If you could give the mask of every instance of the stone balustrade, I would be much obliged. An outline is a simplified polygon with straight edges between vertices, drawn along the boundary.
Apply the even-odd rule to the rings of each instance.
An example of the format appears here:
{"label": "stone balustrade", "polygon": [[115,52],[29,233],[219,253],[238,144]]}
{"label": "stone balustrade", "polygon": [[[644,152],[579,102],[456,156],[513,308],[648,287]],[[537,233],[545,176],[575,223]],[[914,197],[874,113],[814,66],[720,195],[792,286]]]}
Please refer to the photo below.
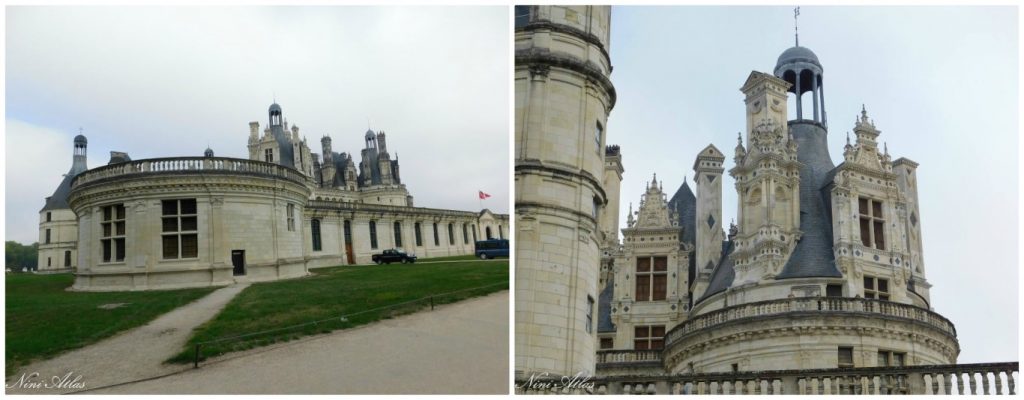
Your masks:
{"label": "stone balustrade", "polygon": [[789,313],[850,313],[879,315],[889,317],[914,320],[936,328],[955,338],[957,333],[952,322],[938,314],[926,309],[912,305],[881,300],[857,298],[831,297],[798,297],[742,304],[713,311],[695,316],[677,326],[665,335],[666,348],[670,348],[684,337],[690,334],[736,320]]}
{"label": "stone balustrade", "polygon": [[134,175],[210,171],[274,177],[286,179],[305,184],[308,178],[295,169],[276,164],[253,160],[217,157],[176,157],[172,158],[160,158],[136,160],[95,168],[84,172],[76,176],[72,182],[72,188],[92,182],[110,178]]}
{"label": "stone balustrade", "polygon": [[[797,394],[823,395],[832,394],[987,394],[1015,394],[1016,381],[1019,377],[1019,362],[998,363],[828,369],[760,371],[662,376],[632,376],[585,378],[516,380],[516,394],[745,394],[764,395]],[[616,355],[607,357],[632,357]]]}
{"label": "stone balustrade", "polygon": [[656,362],[660,364],[662,361],[662,350],[599,350],[597,354],[596,364],[614,363]]}

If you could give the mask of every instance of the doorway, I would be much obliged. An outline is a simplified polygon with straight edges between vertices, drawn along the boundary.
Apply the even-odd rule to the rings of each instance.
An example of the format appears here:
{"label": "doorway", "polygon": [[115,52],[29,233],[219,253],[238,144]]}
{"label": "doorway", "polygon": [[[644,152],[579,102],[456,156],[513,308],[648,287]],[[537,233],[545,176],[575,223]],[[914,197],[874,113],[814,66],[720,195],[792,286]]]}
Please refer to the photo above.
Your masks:
{"label": "doorway", "polygon": [[233,267],[233,275],[238,276],[245,275],[245,250],[232,250],[231,254]]}

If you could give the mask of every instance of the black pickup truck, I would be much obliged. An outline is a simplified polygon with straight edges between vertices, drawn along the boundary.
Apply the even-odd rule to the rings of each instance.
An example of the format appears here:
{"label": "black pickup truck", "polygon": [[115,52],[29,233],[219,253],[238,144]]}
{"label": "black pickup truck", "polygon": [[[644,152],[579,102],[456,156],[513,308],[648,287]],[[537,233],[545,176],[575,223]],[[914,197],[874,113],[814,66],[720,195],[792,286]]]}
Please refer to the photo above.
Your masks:
{"label": "black pickup truck", "polygon": [[403,251],[396,249],[389,249],[384,251],[380,254],[376,254],[372,255],[372,261],[377,264],[389,264],[393,262],[410,263],[415,263],[417,256],[407,254]]}

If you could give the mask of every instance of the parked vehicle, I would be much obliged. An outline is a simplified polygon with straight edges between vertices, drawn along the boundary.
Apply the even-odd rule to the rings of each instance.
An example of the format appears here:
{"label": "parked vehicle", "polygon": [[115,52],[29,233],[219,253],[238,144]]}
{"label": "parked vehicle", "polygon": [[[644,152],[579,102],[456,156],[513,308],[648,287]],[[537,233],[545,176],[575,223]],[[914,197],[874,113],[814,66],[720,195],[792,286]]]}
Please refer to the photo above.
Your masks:
{"label": "parked vehicle", "polygon": [[410,263],[414,263],[417,258],[415,255],[408,254],[400,249],[388,249],[379,254],[372,255],[372,261],[377,264],[389,264],[393,262]]}
{"label": "parked vehicle", "polygon": [[509,240],[505,239],[489,239],[475,242],[475,256],[484,260],[497,257],[509,257]]}

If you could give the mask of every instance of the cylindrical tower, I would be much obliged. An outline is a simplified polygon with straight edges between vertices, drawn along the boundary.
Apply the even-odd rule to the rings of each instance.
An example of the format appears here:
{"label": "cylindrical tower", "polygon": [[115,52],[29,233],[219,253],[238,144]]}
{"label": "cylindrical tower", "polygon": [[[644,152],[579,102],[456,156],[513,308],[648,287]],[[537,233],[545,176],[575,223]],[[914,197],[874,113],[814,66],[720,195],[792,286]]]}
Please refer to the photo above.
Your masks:
{"label": "cylindrical tower", "polygon": [[516,377],[528,378],[533,374],[547,373],[553,375],[593,374],[595,367],[595,342],[600,254],[598,215],[608,200],[603,184],[606,120],[615,102],[615,90],[609,78],[611,67],[608,53],[610,6],[541,6],[515,6],[515,140],[515,193],[517,225],[516,248]]}

